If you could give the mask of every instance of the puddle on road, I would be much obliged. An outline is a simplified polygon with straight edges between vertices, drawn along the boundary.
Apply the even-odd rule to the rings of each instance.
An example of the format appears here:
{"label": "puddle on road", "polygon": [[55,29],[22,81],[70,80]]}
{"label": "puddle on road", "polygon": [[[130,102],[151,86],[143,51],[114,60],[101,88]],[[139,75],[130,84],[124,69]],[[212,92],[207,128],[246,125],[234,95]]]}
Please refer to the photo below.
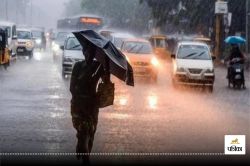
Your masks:
{"label": "puddle on road", "polygon": [[33,58],[38,61],[41,61],[42,60],[42,56],[41,52],[34,52]]}
{"label": "puddle on road", "polygon": [[109,113],[104,115],[106,117],[104,118],[113,119],[125,120],[131,118],[132,116],[127,114],[113,113]]}
{"label": "puddle on road", "polygon": [[61,118],[65,116],[65,113],[52,113],[54,112],[50,113],[50,117],[53,118]]}

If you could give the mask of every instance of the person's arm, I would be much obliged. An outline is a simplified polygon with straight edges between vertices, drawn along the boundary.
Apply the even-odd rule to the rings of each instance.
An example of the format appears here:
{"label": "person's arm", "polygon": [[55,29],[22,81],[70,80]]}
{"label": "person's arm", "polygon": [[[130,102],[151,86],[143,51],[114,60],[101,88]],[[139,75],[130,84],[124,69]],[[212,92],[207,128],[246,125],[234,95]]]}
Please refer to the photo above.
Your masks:
{"label": "person's arm", "polygon": [[77,78],[79,74],[81,67],[81,62],[77,62],[74,66],[72,72],[72,74],[70,84],[70,91],[72,95],[76,94],[75,88],[77,80]]}

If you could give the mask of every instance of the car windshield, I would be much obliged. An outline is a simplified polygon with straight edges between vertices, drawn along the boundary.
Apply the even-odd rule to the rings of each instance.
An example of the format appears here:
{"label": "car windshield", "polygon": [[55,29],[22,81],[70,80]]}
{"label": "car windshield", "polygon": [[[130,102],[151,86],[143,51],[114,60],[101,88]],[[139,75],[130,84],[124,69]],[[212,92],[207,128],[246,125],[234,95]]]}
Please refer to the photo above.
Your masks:
{"label": "car windshield", "polygon": [[193,59],[206,60],[210,60],[211,58],[208,47],[199,45],[181,45],[177,54],[177,57],[180,59]]}
{"label": "car windshield", "polygon": [[149,43],[145,42],[126,42],[123,47],[123,51],[127,52],[128,53],[143,54],[151,54],[153,52],[152,49],[151,45]]}
{"label": "car windshield", "polygon": [[117,48],[121,48],[122,42],[127,39],[125,38],[120,38],[116,37],[114,40],[114,44]]}
{"label": "car windshield", "polygon": [[57,34],[56,41],[65,41],[67,37],[68,33],[66,32],[60,32]]}
{"label": "car windshield", "polygon": [[163,39],[156,39],[156,48],[165,48],[166,47],[165,40]]}
{"label": "car windshield", "polygon": [[32,33],[33,37],[38,38],[42,38],[42,35],[43,33],[39,31],[32,31]]}
{"label": "car windshield", "polygon": [[32,37],[31,32],[27,31],[17,31],[17,35],[18,39],[31,39]]}
{"label": "car windshield", "polygon": [[66,50],[82,50],[82,48],[79,42],[75,37],[72,37],[68,39],[66,45]]}
{"label": "car windshield", "polygon": [[0,26],[1,29],[7,30],[8,38],[10,37],[11,31],[11,27],[7,26]]}

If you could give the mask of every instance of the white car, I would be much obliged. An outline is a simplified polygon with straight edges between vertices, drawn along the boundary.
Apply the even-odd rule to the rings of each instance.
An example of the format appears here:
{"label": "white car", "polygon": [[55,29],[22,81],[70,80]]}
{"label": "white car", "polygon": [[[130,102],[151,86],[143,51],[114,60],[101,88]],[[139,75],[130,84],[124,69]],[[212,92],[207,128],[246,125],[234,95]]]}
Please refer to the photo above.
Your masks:
{"label": "white car", "polygon": [[34,48],[35,45],[33,40],[32,31],[28,29],[17,29],[17,55],[27,55],[31,57],[33,56],[33,52]]}
{"label": "white car", "polygon": [[61,48],[63,50],[62,67],[62,74],[64,78],[67,75],[71,75],[73,67],[76,62],[85,60],[85,58],[82,51],[82,48],[79,42],[73,34],[72,34],[68,36],[63,47],[62,45]]}
{"label": "white car", "polygon": [[199,42],[180,42],[177,46],[175,53],[175,54],[172,55],[173,61],[173,76],[172,78],[174,86],[179,85],[177,84],[191,85],[195,85],[204,86],[208,87],[211,92],[213,91],[213,87],[215,78],[214,67],[213,63],[214,57],[213,57],[209,47],[207,44]]}

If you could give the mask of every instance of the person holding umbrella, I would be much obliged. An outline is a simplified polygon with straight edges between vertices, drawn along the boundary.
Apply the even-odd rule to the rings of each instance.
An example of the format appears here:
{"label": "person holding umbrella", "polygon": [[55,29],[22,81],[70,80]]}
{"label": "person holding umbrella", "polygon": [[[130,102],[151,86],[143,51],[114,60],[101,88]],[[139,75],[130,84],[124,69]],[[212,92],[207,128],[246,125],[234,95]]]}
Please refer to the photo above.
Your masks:
{"label": "person holding umbrella", "polygon": [[[241,38],[243,37],[235,36],[230,36],[226,38],[225,42],[229,44],[231,44],[231,49],[230,54],[226,59],[225,57],[225,61],[228,61],[229,63],[227,77],[228,79],[232,73],[232,66],[233,64],[238,63],[244,65],[245,59],[245,58],[239,47],[239,44],[241,44],[245,43],[245,39]],[[245,90],[245,81],[244,70],[242,75],[243,79],[243,87]],[[238,58],[237,62],[235,60]]]}
{"label": "person holding umbrella", "polygon": [[[112,43],[108,41],[92,30],[85,30],[87,31],[75,32],[73,33],[79,41],[82,46],[85,60],[75,64],[72,73],[70,85],[70,91],[72,95],[71,106],[71,112],[73,125],[77,132],[77,138],[78,140],[76,148],[77,158],[82,159],[84,163],[88,164],[90,162],[89,155],[91,152],[94,140],[94,136],[97,128],[99,109],[112,105],[114,100],[114,85],[110,79],[110,75],[112,74],[124,81],[130,86],[134,86],[133,72],[132,68],[127,61],[125,56],[115,48]],[[101,78],[102,82],[98,83]]]}

